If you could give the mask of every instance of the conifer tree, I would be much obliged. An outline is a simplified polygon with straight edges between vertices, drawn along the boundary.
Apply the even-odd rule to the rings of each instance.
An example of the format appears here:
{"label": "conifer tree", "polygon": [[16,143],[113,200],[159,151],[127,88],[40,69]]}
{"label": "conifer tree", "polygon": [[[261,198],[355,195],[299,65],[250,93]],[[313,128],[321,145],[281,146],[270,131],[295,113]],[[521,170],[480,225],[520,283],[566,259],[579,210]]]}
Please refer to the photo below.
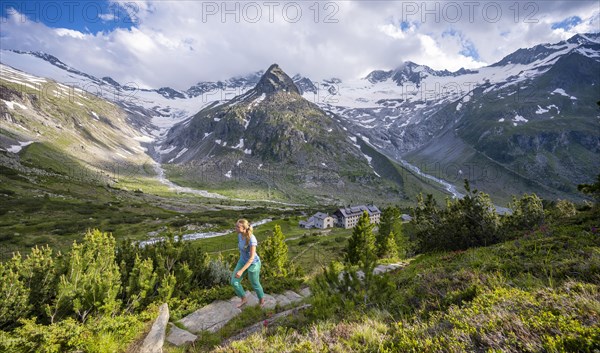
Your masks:
{"label": "conifer tree", "polygon": [[[362,297],[364,305],[368,303],[372,295],[373,271],[376,264],[377,256],[375,244],[375,237],[372,231],[373,226],[370,222],[370,217],[365,210],[353,230],[353,234],[349,240],[348,246],[346,252],[346,260],[344,285],[348,285],[356,290],[355,295]],[[356,271],[356,266],[358,266],[359,271]]]}
{"label": "conifer tree", "polygon": [[513,196],[513,202],[509,205],[513,212],[506,219],[508,226],[514,229],[530,230],[544,223],[545,214],[542,201],[536,194],[532,193],[531,195],[525,194],[519,199]]}
{"label": "conifer tree", "polygon": [[285,242],[285,238],[279,225],[275,225],[273,234],[264,241],[261,252],[261,257],[265,265],[266,273],[277,276],[286,276],[288,272],[288,267],[289,263],[288,258],[288,247]]}
{"label": "conifer tree", "polygon": [[567,218],[575,216],[577,212],[575,205],[571,201],[567,200],[558,200],[555,207],[558,213],[558,217],[561,218]]}
{"label": "conifer tree", "polygon": [[374,264],[376,259],[375,238],[372,231],[373,226],[370,222],[370,219],[368,214],[365,210],[353,230],[352,236],[349,241],[346,253],[346,262],[352,265],[357,265],[364,267]]}
{"label": "conifer tree", "polygon": [[45,305],[50,304],[53,298],[57,277],[57,266],[52,255],[52,250],[49,246],[39,247],[31,248],[31,253],[26,256],[19,268],[19,273],[20,277],[30,292],[29,301],[33,314],[38,317],[42,317],[44,313],[44,309]]}
{"label": "conifer tree", "polygon": [[396,243],[395,235],[393,231],[391,231],[383,242],[382,246],[380,248],[381,253],[380,257],[394,258],[398,256],[398,247]]}
{"label": "conifer tree", "polygon": [[173,295],[177,282],[176,276],[172,273],[164,275],[161,281],[161,283],[158,289],[158,295],[157,300],[162,303],[169,301]]}
{"label": "conifer tree", "polygon": [[582,192],[595,198],[596,203],[600,203],[600,174],[598,174],[595,183],[591,184],[579,184],[577,187],[578,190]]}
{"label": "conifer tree", "polygon": [[153,294],[155,285],[157,281],[157,274],[154,272],[152,259],[149,258],[142,260],[136,255],[134,266],[128,278],[130,282],[126,288],[126,296],[128,301],[127,305],[127,309],[133,311],[140,307],[147,305],[149,297]]}
{"label": "conifer tree", "polygon": [[18,258],[13,257],[12,263],[0,263],[0,330],[11,326],[21,317],[25,317],[29,312],[30,307],[29,302],[29,296],[30,292],[26,285],[19,279],[18,268],[14,268],[20,264],[20,255],[18,254]]}
{"label": "conifer tree", "polygon": [[395,207],[392,206],[384,208],[381,217],[381,221],[379,225],[379,230],[376,237],[376,242],[377,254],[379,258],[385,257],[386,252],[386,243],[389,236],[390,232],[395,232],[398,227],[399,222],[400,218],[400,211]]}
{"label": "conifer tree", "polygon": [[121,290],[120,274],[115,259],[115,240],[111,234],[93,230],[86,233],[83,243],[79,244],[75,242],[70,253],[69,269],[66,275],[61,275],[58,287],[57,299],[63,302],[56,305],[64,304],[76,314],[83,323],[90,313],[97,312],[112,314],[119,308],[120,304],[115,298]]}

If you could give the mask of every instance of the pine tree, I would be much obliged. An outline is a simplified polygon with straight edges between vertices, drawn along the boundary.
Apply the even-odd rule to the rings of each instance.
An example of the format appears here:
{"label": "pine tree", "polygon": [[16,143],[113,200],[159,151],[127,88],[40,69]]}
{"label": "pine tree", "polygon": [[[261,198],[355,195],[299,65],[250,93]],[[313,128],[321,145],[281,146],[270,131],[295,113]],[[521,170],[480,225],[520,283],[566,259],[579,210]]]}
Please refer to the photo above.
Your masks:
{"label": "pine tree", "polygon": [[75,242],[71,250],[68,271],[66,275],[61,275],[58,287],[56,307],[64,305],[75,313],[84,323],[88,315],[94,312],[99,312],[107,314],[112,314],[119,308],[120,304],[116,298],[121,289],[120,272],[115,260],[115,240],[111,234],[93,230],[86,233],[83,243],[79,244]]}
{"label": "pine tree", "polygon": [[391,231],[386,238],[380,248],[382,253],[381,253],[380,257],[394,258],[398,256],[398,245],[397,247],[395,236],[393,231]]}
{"label": "pine tree", "polygon": [[57,266],[52,255],[52,249],[48,246],[39,248],[37,246],[31,249],[31,253],[26,257],[19,269],[19,274],[24,283],[30,290],[29,302],[35,316],[39,317],[43,317],[45,306],[51,303],[54,294],[57,277]]}
{"label": "pine tree", "polygon": [[288,247],[285,242],[285,238],[281,230],[279,225],[275,225],[273,234],[265,240],[261,249],[261,257],[265,267],[266,273],[277,276],[286,276],[288,273],[288,267],[289,263],[288,258]]}
{"label": "pine tree", "polygon": [[[353,234],[349,240],[348,246],[346,252],[346,265],[344,270],[346,273],[347,283],[361,283],[358,287],[352,287],[357,290],[357,294],[363,298],[363,304],[367,304],[372,293],[371,286],[373,282],[373,271],[376,264],[377,256],[375,244],[375,237],[372,231],[373,226],[370,222],[370,217],[365,210],[353,230]],[[357,282],[355,281],[362,277],[362,281]],[[358,266],[359,271],[356,271],[356,266]]]}
{"label": "pine tree", "polygon": [[133,311],[140,307],[145,307],[148,302],[148,298],[153,294],[155,285],[157,281],[157,275],[153,270],[153,265],[152,260],[148,258],[142,261],[138,255],[136,256],[134,266],[128,278],[129,279],[129,283],[125,291],[128,302],[127,305],[127,309]]}
{"label": "pine tree", "polygon": [[376,257],[375,238],[372,232],[373,225],[370,222],[369,214],[365,211],[355,226],[351,237],[349,241],[346,253],[346,260],[349,264],[364,267],[374,263]]}
{"label": "pine tree", "polygon": [[463,198],[454,200],[447,199],[445,210],[439,209],[431,194],[425,200],[419,194],[417,207],[413,209],[413,218],[411,222],[415,229],[415,236],[419,244],[420,251],[445,250],[459,250],[477,246],[484,246],[493,244],[498,241],[498,233],[499,219],[489,195],[475,190],[471,190],[468,180],[465,180],[465,189],[467,193]]}
{"label": "pine tree", "polygon": [[377,234],[376,241],[377,254],[379,258],[385,257],[386,252],[386,241],[389,236],[390,232],[396,232],[396,228],[397,228],[400,221],[400,211],[395,207],[392,206],[384,208],[381,217],[381,221],[379,225],[379,230]]}
{"label": "pine tree", "polygon": [[596,180],[596,182],[592,184],[579,184],[577,187],[578,190],[582,192],[595,198],[596,203],[600,202],[600,174],[598,174]]}
{"label": "pine tree", "polygon": [[558,214],[558,217],[563,219],[572,217],[576,215],[577,214],[577,210],[576,209],[575,204],[568,200],[558,200],[555,206]]}
{"label": "pine tree", "polygon": [[513,196],[513,202],[509,205],[513,212],[505,220],[508,226],[514,229],[529,230],[533,229],[544,223],[545,214],[542,201],[536,194],[532,193],[531,195],[525,194],[519,199]]}
{"label": "pine tree", "polygon": [[18,319],[22,317],[27,317],[30,308],[29,301],[30,290],[19,278],[20,254],[16,254],[8,264],[0,263],[0,329],[4,329],[15,325]]}
{"label": "pine tree", "polygon": [[173,295],[177,282],[175,275],[171,273],[164,275],[161,281],[161,283],[158,289],[158,295],[157,300],[163,303],[169,301]]}

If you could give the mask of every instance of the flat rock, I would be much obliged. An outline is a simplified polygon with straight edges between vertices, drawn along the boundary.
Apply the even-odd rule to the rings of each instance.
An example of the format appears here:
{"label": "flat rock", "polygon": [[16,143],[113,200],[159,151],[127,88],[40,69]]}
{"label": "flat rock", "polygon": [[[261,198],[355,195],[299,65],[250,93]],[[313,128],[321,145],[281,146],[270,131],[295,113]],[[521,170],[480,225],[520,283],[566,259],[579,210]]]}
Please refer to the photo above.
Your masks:
{"label": "flat rock", "polygon": [[295,303],[303,300],[303,297],[300,295],[292,291],[288,290],[284,292],[283,295],[288,298],[288,299],[291,303]]}
{"label": "flat rock", "polygon": [[[255,306],[259,304],[259,300],[254,292],[246,291],[246,297],[248,301],[245,305],[246,306]],[[237,307],[241,301],[241,298],[240,298],[236,296],[230,299],[229,302],[233,305]]]}
{"label": "flat rock", "polygon": [[389,264],[388,267],[392,269],[392,270],[404,267],[406,266],[406,263],[402,263],[398,264]]}
{"label": "flat rock", "polygon": [[[406,263],[399,263],[399,264],[377,265],[373,270],[373,274],[376,275],[380,275],[387,272],[402,268],[406,266]],[[364,278],[364,273],[361,269],[356,272],[358,279],[362,281]],[[342,280],[345,272],[343,271],[338,274],[338,280]]]}
{"label": "flat rock", "polygon": [[387,272],[388,270],[386,266],[380,266],[382,265],[378,266],[373,270],[373,274],[378,275]]}
{"label": "flat rock", "polygon": [[229,321],[236,316],[241,313],[241,310],[228,301],[216,301],[196,311],[180,320],[179,322],[187,328],[190,332],[195,333],[202,331],[206,331],[215,332],[224,326]]}
{"label": "flat rock", "polygon": [[265,302],[263,306],[263,308],[268,309],[273,309],[275,308],[277,304],[277,300],[272,296],[268,294],[265,294],[264,296]]}
{"label": "flat rock", "polygon": [[184,344],[193,342],[199,337],[185,330],[179,328],[172,323],[170,323],[170,330],[169,334],[166,339],[169,342],[177,346],[180,346]]}
{"label": "flat rock", "polygon": [[290,300],[284,295],[280,294],[274,294],[273,296],[279,306],[285,306],[291,304]]}
{"label": "flat rock", "polygon": [[148,353],[162,353],[162,349],[164,342],[166,330],[166,326],[168,322],[169,318],[169,313],[168,306],[166,303],[161,305],[159,309],[159,313],[157,318],[153,324],[150,331],[144,340],[141,347],[140,346],[139,352]]}
{"label": "flat rock", "polygon": [[312,295],[312,293],[309,287],[304,287],[306,288],[301,289],[299,293],[302,296],[306,298]]}

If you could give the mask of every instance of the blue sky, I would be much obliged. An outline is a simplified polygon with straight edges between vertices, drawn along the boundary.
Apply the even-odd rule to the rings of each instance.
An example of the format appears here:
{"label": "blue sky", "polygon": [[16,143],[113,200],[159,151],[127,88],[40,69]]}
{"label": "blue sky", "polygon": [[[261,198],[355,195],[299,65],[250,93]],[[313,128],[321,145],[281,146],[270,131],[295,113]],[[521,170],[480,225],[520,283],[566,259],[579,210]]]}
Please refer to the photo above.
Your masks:
{"label": "blue sky", "polygon": [[375,1],[208,1],[170,0],[108,1],[21,1],[7,0],[0,4],[0,48],[48,52],[73,67],[99,77],[110,76],[120,82],[136,82],[141,87],[169,86],[184,90],[201,80],[218,80],[261,70],[276,62],[291,75],[299,73],[315,79],[363,77],[374,69],[393,69],[408,60],[440,70],[472,69],[494,63],[517,49],[564,40],[578,32],[600,32],[600,0],[568,1]]}
{"label": "blue sky", "polygon": [[582,23],[581,17],[577,16],[573,16],[565,19],[559,22],[554,23],[551,27],[551,29],[561,29],[568,30]]}
{"label": "blue sky", "polygon": [[139,10],[134,2],[125,2],[121,4],[107,1],[39,1],[35,0],[19,1],[12,1],[8,0],[1,3],[0,16],[4,18],[18,11],[23,20],[29,20],[42,23],[51,28],[64,28],[87,33],[109,32],[119,28],[130,28],[135,25],[136,19],[135,15]]}

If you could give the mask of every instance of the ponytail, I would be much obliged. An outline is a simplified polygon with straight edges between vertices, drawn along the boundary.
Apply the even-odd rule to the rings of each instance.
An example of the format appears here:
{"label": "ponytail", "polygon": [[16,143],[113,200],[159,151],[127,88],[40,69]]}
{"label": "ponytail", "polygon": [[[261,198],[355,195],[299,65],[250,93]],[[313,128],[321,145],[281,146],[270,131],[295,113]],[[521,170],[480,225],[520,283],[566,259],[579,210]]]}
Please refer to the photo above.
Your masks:
{"label": "ponytail", "polygon": [[242,233],[241,233],[246,243],[246,247],[249,245],[250,239],[253,234],[253,228],[251,224],[245,219],[239,219],[236,223],[236,224],[240,224],[244,230]]}

